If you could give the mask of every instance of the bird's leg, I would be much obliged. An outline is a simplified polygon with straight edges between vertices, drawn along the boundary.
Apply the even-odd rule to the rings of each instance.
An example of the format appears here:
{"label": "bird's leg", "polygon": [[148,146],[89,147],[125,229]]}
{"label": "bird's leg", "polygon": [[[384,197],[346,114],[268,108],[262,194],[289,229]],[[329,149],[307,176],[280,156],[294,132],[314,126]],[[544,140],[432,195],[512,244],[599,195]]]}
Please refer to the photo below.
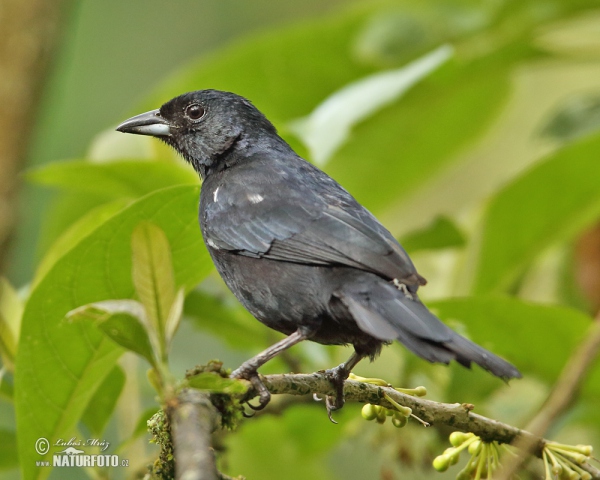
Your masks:
{"label": "bird's leg", "polygon": [[298,329],[297,331],[266,349],[254,357],[245,362],[239,367],[231,373],[230,377],[235,378],[246,379],[250,381],[259,395],[259,403],[258,407],[249,406],[256,410],[261,410],[270,402],[270,394],[258,375],[257,369],[283,351],[305,339],[309,336],[307,332],[302,329]]}
{"label": "bird's leg", "polygon": [[329,380],[334,386],[336,393],[335,397],[327,396],[326,399],[326,406],[329,419],[334,423],[338,423],[332,419],[332,412],[343,407],[344,403],[344,395],[343,390],[345,381],[348,377],[351,371],[362,358],[365,356],[355,351],[347,361],[332,369],[327,370],[325,373]]}

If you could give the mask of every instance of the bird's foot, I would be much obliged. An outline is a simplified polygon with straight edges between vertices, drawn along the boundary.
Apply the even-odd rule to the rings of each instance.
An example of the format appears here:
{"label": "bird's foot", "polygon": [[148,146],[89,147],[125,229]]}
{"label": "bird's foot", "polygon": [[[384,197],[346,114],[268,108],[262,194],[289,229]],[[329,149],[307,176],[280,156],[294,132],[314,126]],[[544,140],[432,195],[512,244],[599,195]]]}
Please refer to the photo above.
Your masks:
{"label": "bird's foot", "polygon": [[332,384],[335,390],[335,396],[327,396],[325,399],[325,403],[327,411],[328,417],[332,423],[338,424],[332,417],[332,412],[341,409],[344,405],[345,402],[343,389],[345,380],[347,379],[350,372],[345,367],[345,363],[337,367],[325,371],[325,375]]}
{"label": "bird's foot", "polygon": [[271,395],[270,393],[260,378],[259,374],[256,370],[246,369],[243,365],[231,373],[230,377],[233,378],[244,379],[250,381],[253,387],[258,394],[259,398],[259,404],[256,406],[246,402],[251,409],[257,411],[264,409],[270,401]]}

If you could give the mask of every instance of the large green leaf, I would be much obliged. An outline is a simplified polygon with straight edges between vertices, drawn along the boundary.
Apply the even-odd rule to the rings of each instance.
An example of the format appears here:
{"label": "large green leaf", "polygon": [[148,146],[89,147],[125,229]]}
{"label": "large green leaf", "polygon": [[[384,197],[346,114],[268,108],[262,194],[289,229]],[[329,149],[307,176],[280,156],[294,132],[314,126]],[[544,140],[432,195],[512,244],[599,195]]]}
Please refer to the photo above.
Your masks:
{"label": "large green leaf", "polygon": [[327,166],[327,171],[363,203],[376,212],[403,201],[412,193],[435,178],[452,162],[460,159],[458,154],[476,140],[495,117],[507,99],[509,91],[509,73],[513,65],[528,56],[530,52],[525,48],[513,49],[508,48],[485,58],[465,63],[458,58],[443,66],[410,90],[402,99],[355,127],[349,141],[340,149]]}
{"label": "large green leaf", "polygon": [[453,50],[449,45],[445,45],[398,69],[375,73],[343,87],[326,99],[307,116],[291,122],[289,127],[303,142],[310,152],[311,157],[318,165],[324,165],[331,156],[347,139],[353,126],[368,118],[384,107],[394,102],[413,86],[449,59],[453,54]]}
{"label": "large green leaf", "polygon": [[[152,366],[156,366],[156,361],[159,356],[158,342],[154,331],[150,327],[146,312],[142,304],[135,300],[108,300],[82,306],[68,313],[66,318],[70,321],[91,321],[113,341],[124,348],[137,354],[146,359]],[[154,348],[151,340],[154,339]]]}
{"label": "large green leaf", "polygon": [[600,136],[594,136],[564,148],[547,159],[504,188],[492,201],[488,208],[483,222],[480,247],[477,256],[473,292],[478,293],[508,289],[529,264],[534,259],[549,246],[571,238],[591,223],[596,221],[600,213],[600,161]]}
{"label": "large green leaf", "polygon": [[[327,166],[327,170],[363,203],[376,212],[407,196],[438,174],[441,168],[456,159],[456,154],[476,140],[494,118],[508,97],[511,70],[519,63],[536,54],[521,37],[509,43],[501,32],[488,33],[484,41],[488,47],[484,56],[473,55],[473,49],[457,50],[456,60],[446,65],[408,92],[405,97],[378,112],[355,127],[348,141]],[[141,108],[155,108],[168,99],[186,91],[212,87],[236,92],[250,98],[280,129],[283,136],[303,155],[306,151],[285,127],[288,121],[307,115],[325,99],[376,70],[352,51],[371,14],[380,10],[378,5],[359,10],[353,10],[333,18],[326,18],[283,30],[248,38],[191,65],[164,84]],[[426,35],[437,35],[436,46],[449,40],[425,27]],[[429,19],[420,14],[413,20],[426,26]],[[252,71],[253,75],[240,75],[241,71]],[[266,64],[269,68],[255,68]],[[424,52],[414,51],[414,56]]]}
{"label": "large green leaf", "polygon": [[129,197],[134,198],[164,187],[180,184],[197,184],[199,180],[197,175],[190,167],[186,167],[183,161],[177,162],[154,160],[122,160],[99,163],[82,160],[72,160],[68,161],[54,162],[44,166],[30,170],[26,175],[29,180],[38,184],[67,190],[101,195],[110,199],[114,198]]}
{"label": "large green leaf", "polygon": [[92,232],[101,224],[105,222],[128,204],[128,200],[124,199],[118,199],[107,203],[103,203],[90,209],[74,223],[64,230],[54,242],[38,265],[33,282],[33,287],[35,287],[40,279],[44,278],[53,265],[84,238]]}
{"label": "large green leaf", "polygon": [[443,216],[439,216],[434,219],[429,226],[423,229],[412,232],[402,237],[401,242],[402,246],[410,253],[421,250],[431,250],[462,247],[466,242],[464,235],[451,220]]}
{"label": "large green leaf", "polygon": [[[342,427],[332,426],[323,411],[323,405],[298,405],[286,410],[285,415],[279,416],[265,415],[252,422],[248,422],[234,435],[229,435],[226,440],[228,449],[226,473],[230,475],[244,475],[248,478],[265,479],[283,478],[297,480],[310,478],[324,480],[344,478],[336,475],[328,464],[326,453],[349,432]],[[357,418],[359,413],[355,405],[347,404],[340,412],[336,412],[336,419],[343,425],[350,423],[352,418]],[[272,459],[277,459],[275,468]]]}
{"label": "large green leaf", "polygon": [[125,384],[126,377],[122,369],[117,364],[106,377],[95,393],[82,416],[82,421],[88,428],[94,438],[100,438],[113,412],[118,399]]}
{"label": "large green leaf", "polygon": [[357,33],[364,22],[365,14],[373,9],[356,9],[344,15],[329,16],[315,21],[308,22],[246,38],[196,61],[174,75],[157,89],[156,93],[147,99],[141,109],[156,108],[169,99],[184,92],[206,88],[215,88],[238,93],[249,98],[273,121],[277,124],[308,114],[317,104],[343,85],[374,71],[372,67],[357,62],[350,56],[351,46]]}
{"label": "large green leaf", "polygon": [[165,234],[160,228],[150,222],[141,222],[133,231],[131,243],[132,247],[133,259],[132,277],[136,292],[148,317],[148,321],[158,339],[160,349],[157,353],[160,358],[166,358],[166,343],[165,326],[175,300],[176,289],[172,266],[170,246]]}
{"label": "large green leaf", "polygon": [[[588,316],[576,310],[564,307],[534,304],[507,297],[485,297],[462,298],[433,302],[429,304],[445,322],[458,321],[466,327],[466,334],[475,342],[510,361],[526,376],[533,375],[551,384],[555,381],[568,359],[585,336],[592,319]],[[589,379],[584,390],[596,396],[600,395],[600,382]],[[597,364],[591,375],[594,380],[600,376],[600,363]],[[461,388],[472,388],[466,384]]]}
{"label": "large green leaf", "polygon": [[267,341],[267,334],[264,327],[230,295],[211,295],[196,289],[189,293],[185,301],[184,313],[193,319],[196,326],[218,336],[225,342],[234,348],[245,349],[249,350],[264,345]]}
{"label": "large green leaf", "polygon": [[10,469],[18,467],[19,463],[19,459],[16,444],[16,436],[15,432],[10,430],[0,429],[0,470]]}
{"label": "large green leaf", "polygon": [[23,311],[23,303],[12,286],[4,277],[0,277],[0,356],[4,367],[13,370],[17,347],[17,343]]}
{"label": "large green leaf", "polygon": [[45,186],[59,189],[60,192],[50,205],[44,220],[40,243],[41,249],[44,253],[64,231],[94,208],[116,199],[135,199],[159,189],[180,184],[198,184],[199,180],[194,171],[182,161],[142,160],[113,160],[103,163],[96,163],[84,160],[68,160],[70,161],[55,162],[28,172],[26,177],[33,182]]}
{"label": "large green leaf", "polygon": [[199,190],[198,186],[180,186],[160,190],[144,197],[124,209],[85,237],[53,265],[32,292],[25,309],[18,352],[15,379],[17,423],[19,434],[19,449],[24,478],[39,478],[50,473],[49,469],[36,469],[34,461],[40,459],[33,447],[37,438],[44,437],[51,441],[67,435],[72,431],[98,387],[113,367],[122,350],[95,327],[84,322],[67,323],[63,321],[65,314],[78,306],[108,299],[131,298],[134,292],[131,276],[131,232],[141,220],[150,220],[164,230],[173,250],[173,261],[176,283],[191,288],[209,272],[212,266],[202,242],[197,223],[197,206]]}

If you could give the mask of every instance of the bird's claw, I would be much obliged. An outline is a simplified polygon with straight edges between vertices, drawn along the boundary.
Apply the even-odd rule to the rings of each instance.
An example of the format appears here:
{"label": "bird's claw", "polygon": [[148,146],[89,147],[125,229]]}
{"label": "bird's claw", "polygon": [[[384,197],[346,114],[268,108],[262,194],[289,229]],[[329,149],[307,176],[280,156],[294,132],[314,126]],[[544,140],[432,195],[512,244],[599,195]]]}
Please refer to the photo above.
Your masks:
{"label": "bird's claw", "polygon": [[344,368],[344,364],[339,366],[325,371],[325,375],[332,384],[335,390],[335,396],[326,396],[325,401],[328,416],[331,422],[337,424],[337,423],[332,417],[332,412],[341,409],[345,404],[343,388],[344,390],[344,383],[350,373]]}
{"label": "bird's claw", "polygon": [[231,378],[247,379],[246,380],[250,381],[254,389],[258,393],[259,399],[259,404],[255,406],[246,401],[246,403],[252,410],[259,411],[265,408],[270,401],[271,395],[256,371],[247,371],[239,368],[230,375]]}
{"label": "bird's claw", "polygon": [[325,400],[328,418],[334,424],[338,424],[338,422],[334,420],[332,416],[332,412],[342,407],[336,407],[334,403],[332,403],[332,398],[334,397],[328,396],[327,396]]}

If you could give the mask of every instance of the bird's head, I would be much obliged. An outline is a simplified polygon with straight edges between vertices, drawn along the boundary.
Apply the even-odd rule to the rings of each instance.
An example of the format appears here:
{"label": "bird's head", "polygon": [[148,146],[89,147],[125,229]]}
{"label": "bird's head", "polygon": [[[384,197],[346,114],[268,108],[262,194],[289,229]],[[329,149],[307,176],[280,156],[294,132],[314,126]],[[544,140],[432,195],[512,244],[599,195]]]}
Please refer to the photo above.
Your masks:
{"label": "bird's head", "polygon": [[266,142],[278,137],[274,126],[245,98],[232,93],[214,90],[201,90],[184,94],[174,98],[157,109],[133,117],[120,124],[117,128],[119,132],[153,136],[159,138],[176,149],[204,177],[212,171],[227,167],[227,162],[235,162],[242,150],[247,156],[253,148],[260,148]]}

